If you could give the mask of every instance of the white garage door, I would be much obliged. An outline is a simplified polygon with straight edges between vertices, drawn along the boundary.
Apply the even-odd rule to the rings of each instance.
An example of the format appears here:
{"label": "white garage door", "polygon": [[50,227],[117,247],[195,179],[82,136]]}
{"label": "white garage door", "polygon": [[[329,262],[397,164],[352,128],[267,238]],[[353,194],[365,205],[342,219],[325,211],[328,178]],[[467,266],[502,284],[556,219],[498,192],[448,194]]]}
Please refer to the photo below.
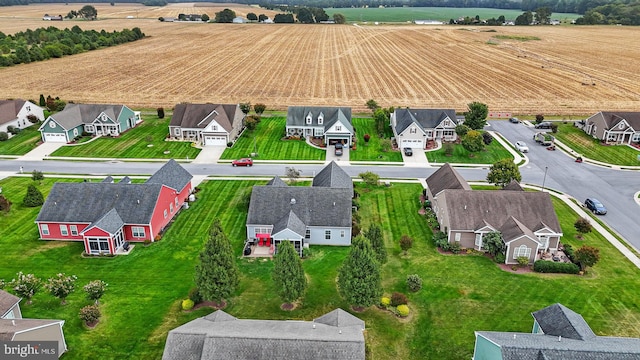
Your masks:
{"label": "white garage door", "polygon": [[61,133],[46,133],[44,134],[45,140],[44,138],[45,142],[60,142],[64,143],[68,142],[66,140],[65,134]]}
{"label": "white garage door", "polygon": [[204,145],[207,146],[226,146],[226,139],[225,137],[215,136],[205,136],[204,139]]}
{"label": "white garage door", "polygon": [[403,139],[401,142],[401,148],[409,147],[410,148],[418,148],[422,149],[423,147],[423,142],[422,140],[410,139]]}

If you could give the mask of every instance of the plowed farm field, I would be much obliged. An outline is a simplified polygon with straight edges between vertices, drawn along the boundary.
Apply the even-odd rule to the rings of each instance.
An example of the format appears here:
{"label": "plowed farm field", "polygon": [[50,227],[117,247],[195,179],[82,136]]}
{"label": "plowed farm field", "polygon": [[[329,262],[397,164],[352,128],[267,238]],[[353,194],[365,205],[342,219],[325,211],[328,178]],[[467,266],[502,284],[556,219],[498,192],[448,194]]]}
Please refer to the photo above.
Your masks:
{"label": "plowed farm field", "polygon": [[252,103],[263,102],[271,109],[283,109],[290,105],[340,105],[362,110],[367,99],[374,99],[383,106],[418,107],[445,107],[463,111],[470,101],[486,102],[492,111],[511,111],[515,114],[587,114],[601,110],[640,111],[640,28],[616,26],[585,27],[567,26],[523,27],[484,27],[350,24],[346,25],[161,23],[156,19],[161,16],[175,16],[179,13],[206,13],[212,17],[227,6],[241,15],[251,12],[272,16],[276,13],[241,5],[195,6],[191,4],[174,4],[164,7],[146,7],[132,4],[96,5],[100,21],[41,21],[42,14],[64,14],[80,5],[45,4],[2,8],[0,15],[0,30],[6,34],[44,26],[71,27],[78,24],[82,29],[111,30],[138,27],[149,37],[136,42],[57,59],[0,69],[0,98],[38,98],[40,92],[78,102],[121,103],[137,107],[171,106],[179,102]]}

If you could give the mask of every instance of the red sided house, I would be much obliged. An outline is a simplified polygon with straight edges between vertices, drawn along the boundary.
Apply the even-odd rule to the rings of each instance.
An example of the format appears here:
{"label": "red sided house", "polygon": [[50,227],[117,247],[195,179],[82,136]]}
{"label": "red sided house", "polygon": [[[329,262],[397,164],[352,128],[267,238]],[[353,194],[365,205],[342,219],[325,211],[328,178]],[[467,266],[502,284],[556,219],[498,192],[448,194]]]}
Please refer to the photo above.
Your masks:
{"label": "red sided house", "polygon": [[176,162],[171,159],[144,183],[134,184],[126,177],[116,184],[110,176],[100,183],[85,182],[79,183],[55,183],[35,222],[38,227],[41,240],[84,241],[86,254],[99,254],[104,253],[113,254],[122,249],[126,242],[136,242],[153,241],[166,227],[188,199],[192,189],[191,181],[192,175]]}

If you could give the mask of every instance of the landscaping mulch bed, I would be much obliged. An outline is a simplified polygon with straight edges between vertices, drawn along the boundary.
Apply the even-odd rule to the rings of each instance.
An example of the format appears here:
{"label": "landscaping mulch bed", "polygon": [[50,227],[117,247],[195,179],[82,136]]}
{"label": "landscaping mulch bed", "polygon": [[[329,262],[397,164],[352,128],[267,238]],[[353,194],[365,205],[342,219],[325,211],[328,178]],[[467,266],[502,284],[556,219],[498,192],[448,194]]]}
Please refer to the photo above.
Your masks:
{"label": "landscaping mulch bed", "polygon": [[207,307],[211,308],[215,310],[219,310],[223,309],[227,306],[227,302],[225,301],[220,302],[220,303],[212,301],[203,301],[203,302],[196,304],[192,309],[192,311],[201,308]]}

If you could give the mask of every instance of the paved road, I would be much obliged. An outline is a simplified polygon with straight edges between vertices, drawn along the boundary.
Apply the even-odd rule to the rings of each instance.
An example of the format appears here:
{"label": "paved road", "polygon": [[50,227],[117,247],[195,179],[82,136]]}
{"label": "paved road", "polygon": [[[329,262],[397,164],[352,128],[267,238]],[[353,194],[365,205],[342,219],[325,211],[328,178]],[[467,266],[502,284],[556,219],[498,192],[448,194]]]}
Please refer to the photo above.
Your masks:
{"label": "paved road", "polygon": [[[546,188],[555,189],[566,193],[583,202],[587,197],[595,197],[605,204],[608,210],[608,214],[599,218],[620,234],[638,249],[640,249],[640,209],[633,198],[634,193],[640,190],[640,172],[634,171],[616,170],[586,163],[575,163],[573,158],[561,151],[548,151],[545,147],[538,144],[533,140],[533,134],[539,130],[520,124],[514,124],[504,121],[491,121],[489,128],[499,132],[512,143],[522,140],[526,142],[529,148],[529,163],[520,169],[524,182],[542,185],[543,181]],[[547,175],[545,179],[545,167]]]}

